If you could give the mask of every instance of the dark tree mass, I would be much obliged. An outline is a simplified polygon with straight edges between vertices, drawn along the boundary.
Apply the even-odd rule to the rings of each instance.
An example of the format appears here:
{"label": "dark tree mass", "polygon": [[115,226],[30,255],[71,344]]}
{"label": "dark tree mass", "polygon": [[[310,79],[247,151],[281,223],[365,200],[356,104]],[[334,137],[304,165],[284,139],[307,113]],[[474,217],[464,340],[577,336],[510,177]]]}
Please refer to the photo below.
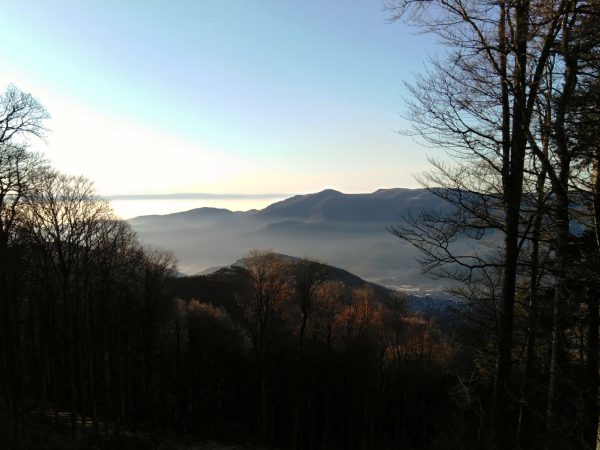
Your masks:
{"label": "dark tree mass", "polygon": [[[448,149],[451,163],[434,162],[434,169],[422,178],[424,185],[456,207],[453,211],[424,211],[409,217],[392,232],[422,250],[425,270],[462,282],[456,294],[467,299],[472,306],[474,319],[484,326],[483,346],[478,349],[478,383],[491,390],[484,398],[490,406],[481,412],[488,448],[597,448],[598,439],[598,320],[600,232],[598,219],[599,179],[597,103],[600,41],[600,4],[596,1],[562,0],[542,1],[402,1],[387,2],[396,19],[403,19],[438,36],[448,49],[446,59],[431,61],[430,70],[410,88],[413,95],[409,108],[414,134],[431,145]],[[480,245],[483,236],[499,235],[498,248]],[[471,250],[456,247],[458,235],[472,240]]]}
{"label": "dark tree mass", "polygon": [[[411,86],[406,116],[414,126],[408,133],[449,154],[419,180],[436,201],[389,226],[391,233],[420,250],[423,271],[448,280],[449,294],[425,300],[371,283],[315,259],[287,256],[268,250],[253,250],[238,262],[207,275],[180,276],[172,253],[143,245],[129,225],[116,216],[86,178],[61,174],[28,147],[32,140],[45,138],[48,112],[35,98],[10,85],[0,97],[0,448],[249,448],[374,450],[381,449],[597,449],[599,444],[600,158],[600,3],[596,0],[390,0],[385,3],[392,20],[403,20],[438,37],[446,49]],[[327,236],[335,234],[336,218],[354,217],[334,190],[309,198],[299,196],[260,211],[261,216],[279,217],[286,208],[301,218],[305,208],[319,210],[310,223],[328,219]],[[379,217],[398,217],[394,210]]]}

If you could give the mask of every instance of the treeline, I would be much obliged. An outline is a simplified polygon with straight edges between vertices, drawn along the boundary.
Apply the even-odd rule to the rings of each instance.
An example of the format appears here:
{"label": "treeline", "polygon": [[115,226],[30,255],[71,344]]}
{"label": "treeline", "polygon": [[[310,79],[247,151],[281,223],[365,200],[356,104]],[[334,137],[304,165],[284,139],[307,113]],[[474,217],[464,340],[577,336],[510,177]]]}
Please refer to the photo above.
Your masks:
{"label": "treeline", "polygon": [[144,407],[149,392],[157,389],[157,370],[160,351],[168,351],[160,344],[167,307],[163,289],[166,279],[174,274],[174,259],[169,253],[143,248],[128,225],[115,216],[107,203],[96,196],[91,182],[83,178],[64,175],[51,168],[41,156],[27,150],[28,139],[45,137],[44,121],[49,115],[36,99],[10,85],[0,98],[0,404],[16,435],[26,432],[22,427],[27,415],[36,410],[42,419],[53,418],[57,423],[67,413],[72,430],[92,424],[96,429],[128,426],[149,413]]}
{"label": "treeline", "polygon": [[591,0],[465,2],[461,1],[388,1],[394,19],[404,19],[439,37],[448,50],[442,58],[431,60],[428,72],[417,79],[411,89],[407,115],[414,125],[412,132],[430,145],[448,150],[449,161],[433,161],[434,168],[420,181],[454,207],[441,211],[427,211],[413,215],[392,231],[422,250],[424,269],[462,283],[455,293],[470,301],[472,322],[477,324],[476,368],[465,385],[471,430],[479,430],[475,437],[469,433],[457,438],[457,447],[473,446],[497,449],[527,448],[596,449],[598,444],[600,249],[600,29],[600,2]]}

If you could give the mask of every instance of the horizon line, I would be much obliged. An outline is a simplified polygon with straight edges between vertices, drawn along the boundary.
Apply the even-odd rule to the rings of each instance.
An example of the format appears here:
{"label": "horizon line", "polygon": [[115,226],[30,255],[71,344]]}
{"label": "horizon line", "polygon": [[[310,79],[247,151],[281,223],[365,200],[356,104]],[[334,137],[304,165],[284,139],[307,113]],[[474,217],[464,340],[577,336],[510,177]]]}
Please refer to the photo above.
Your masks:
{"label": "horizon line", "polygon": [[239,200],[246,199],[267,199],[287,197],[294,194],[276,193],[250,194],[226,193],[228,194],[203,193],[171,193],[167,194],[124,194],[100,195],[101,198],[108,200],[148,200],[171,199],[235,199]]}
{"label": "horizon line", "polygon": [[99,195],[99,197],[108,200],[149,200],[172,199],[231,199],[235,200],[252,199],[266,199],[287,198],[299,195],[308,195],[331,190],[342,193],[349,194],[372,194],[380,191],[400,189],[421,189],[419,188],[410,188],[397,187],[393,188],[380,188],[370,192],[345,192],[332,188],[327,188],[317,191],[301,194],[296,193],[292,194],[288,193],[257,193],[253,194],[231,193],[193,193],[195,192],[188,193],[184,192],[180,193],[156,194],[123,194]]}

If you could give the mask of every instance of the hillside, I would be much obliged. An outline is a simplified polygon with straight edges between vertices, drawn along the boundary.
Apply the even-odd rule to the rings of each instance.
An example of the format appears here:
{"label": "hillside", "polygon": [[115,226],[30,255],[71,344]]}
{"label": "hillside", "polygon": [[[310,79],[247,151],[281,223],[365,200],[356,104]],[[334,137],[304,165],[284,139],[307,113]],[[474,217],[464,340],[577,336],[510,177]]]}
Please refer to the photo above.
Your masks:
{"label": "hillside", "polygon": [[[325,280],[341,282],[348,291],[345,297],[346,303],[351,301],[350,291],[367,287],[373,290],[377,301],[389,306],[401,301],[406,313],[415,314],[428,319],[433,319],[444,331],[451,332],[462,323],[464,307],[465,302],[440,291],[432,295],[428,294],[421,295],[410,292],[399,292],[376,283],[370,282],[346,270],[328,264],[318,263]],[[244,262],[240,260],[231,265],[219,268],[208,274],[172,278],[168,284],[168,289],[171,296],[187,301],[195,299],[225,309],[235,321],[241,319],[243,307],[239,300],[250,297],[249,276],[248,272],[244,267]],[[296,257],[280,254],[279,256],[288,261],[293,265],[297,264],[301,259]]]}
{"label": "hillside", "polygon": [[[185,300],[200,299],[204,302],[223,307],[229,311],[237,308],[236,300],[247,295],[249,275],[241,259],[231,265],[219,268],[213,272],[208,274],[172,278],[168,287],[173,296]],[[396,293],[392,290],[380,285],[365,280],[356,275],[345,270],[327,264],[317,263],[326,280],[342,282],[347,288],[354,289],[370,287],[381,301],[388,302],[396,298]],[[293,265],[300,261],[300,258],[284,255],[278,255]]]}

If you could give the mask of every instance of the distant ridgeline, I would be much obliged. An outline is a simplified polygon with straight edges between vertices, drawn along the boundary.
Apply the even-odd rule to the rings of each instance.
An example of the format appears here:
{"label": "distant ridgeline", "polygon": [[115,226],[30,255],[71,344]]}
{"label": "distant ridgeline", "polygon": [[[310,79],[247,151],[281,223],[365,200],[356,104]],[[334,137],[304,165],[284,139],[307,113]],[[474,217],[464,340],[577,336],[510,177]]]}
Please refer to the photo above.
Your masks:
{"label": "distant ridgeline", "polygon": [[268,248],[283,254],[314,257],[338,267],[343,268],[364,278],[392,288],[431,289],[438,290],[448,284],[444,281],[434,280],[423,275],[415,260],[417,253],[414,248],[391,235],[387,229],[400,222],[405,215],[425,209],[447,209],[449,204],[426,189],[399,189],[382,189],[369,194],[344,194],[334,190],[326,190],[315,194],[297,195],[257,211],[235,212],[223,209],[203,208],[161,216],[140,216],[129,221],[145,242],[174,251],[178,258],[181,271],[189,274],[200,273],[209,268],[224,266],[242,257],[250,250],[256,248]]}

